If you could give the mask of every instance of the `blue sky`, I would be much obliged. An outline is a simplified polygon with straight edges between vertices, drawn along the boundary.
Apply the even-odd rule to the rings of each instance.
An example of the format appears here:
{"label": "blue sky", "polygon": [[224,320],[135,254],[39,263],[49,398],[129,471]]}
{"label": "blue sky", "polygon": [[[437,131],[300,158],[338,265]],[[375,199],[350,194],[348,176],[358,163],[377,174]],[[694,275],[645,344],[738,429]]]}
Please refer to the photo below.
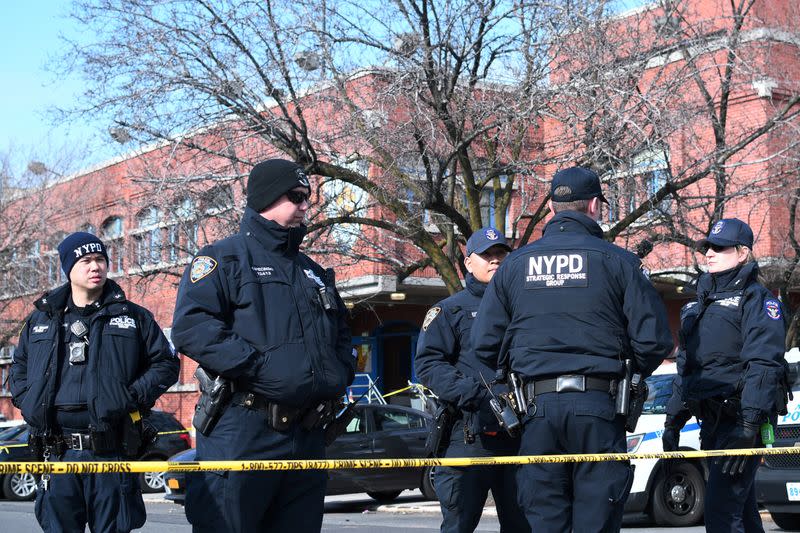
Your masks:
{"label": "blue sky", "polygon": [[[76,170],[83,165],[99,161],[111,156],[117,148],[109,141],[102,138],[103,129],[96,125],[79,123],[54,126],[46,115],[49,107],[57,105],[67,105],[75,100],[82,85],[78,79],[57,79],[46,67],[48,62],[58,58],[64,45],[58,36],[76,34],[76,26],[66,15],[70,2],[54,0],[0,0],[0,71],[2,78],[0,85],[0,154],[11,153],[14,174],[19,175],[30,160],[40,160],[63,171]],[[65,152],[78,151],[65,159]]]}
{"label": "blue sky", "polygon": [[[75,171],[84,166],[103,161],[118,153],[120,149],[107,134],[107,125],[77,122],[54,124],[46,112],[53,106],[69,106],[80,94],[81,82],[80,78],[58,79],[47,67],[48,63],[59,59],[64,44],[59,35],[81,35],[81,30],[67,15],[70,3],[62,0],[0,0],[0,136],[0,155],[12,154],[12,176],[21,174],[28,162],[34,160],[42,161],[60,172]],[[646,0],[618,0],[619,9],[640,6]]]}

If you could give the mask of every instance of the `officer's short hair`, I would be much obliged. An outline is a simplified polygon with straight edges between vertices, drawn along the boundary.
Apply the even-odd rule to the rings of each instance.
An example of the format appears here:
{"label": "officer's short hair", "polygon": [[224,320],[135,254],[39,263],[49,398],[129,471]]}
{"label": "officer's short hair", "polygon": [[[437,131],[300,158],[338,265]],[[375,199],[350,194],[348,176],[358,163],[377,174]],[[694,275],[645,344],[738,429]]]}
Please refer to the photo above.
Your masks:
{"label": "officer's short hair", "polygon": [[575,211],[583,213],[587,213],[588,209],[591,199],[580,199],[567,202],[560,202],[552,201],[552,207],[554,212],[557,213],[563,211]]}

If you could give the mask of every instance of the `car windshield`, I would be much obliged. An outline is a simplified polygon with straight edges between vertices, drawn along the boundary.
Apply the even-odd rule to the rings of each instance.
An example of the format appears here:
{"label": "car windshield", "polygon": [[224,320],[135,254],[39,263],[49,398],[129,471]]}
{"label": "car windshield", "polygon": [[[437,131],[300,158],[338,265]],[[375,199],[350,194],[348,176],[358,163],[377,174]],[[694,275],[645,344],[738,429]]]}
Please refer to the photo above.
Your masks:
{"label": "car windshield", "polygon": [[648,397],[643,406],[643,413],[654,414],[665,414],[667,404],[672,394],[673,390],[672,386],[675,374],[654,375],[646,379],[648,387]]}

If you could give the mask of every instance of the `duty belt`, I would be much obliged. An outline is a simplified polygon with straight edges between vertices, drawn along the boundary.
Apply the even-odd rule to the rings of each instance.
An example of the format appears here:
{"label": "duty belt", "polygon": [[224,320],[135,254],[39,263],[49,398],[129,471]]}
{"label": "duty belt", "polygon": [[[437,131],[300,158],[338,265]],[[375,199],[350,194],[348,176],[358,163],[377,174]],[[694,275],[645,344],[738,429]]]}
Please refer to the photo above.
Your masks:
{"label": "duty belt", "polygon": [[556,392],[571,392],[602,391],[613,394],[616,381],[611,379],[580,375],[564,375],[556,377],[538,380],[532,380],[525,383],[525,395],[528,400],[541,394]]}
{"label": "duty belt", "polygon": [[299,408],[277,404],[269,401],[264,396],[251,392],[234,392],[231,398],[232,404],[239,405],[254,410],[265,411],[268,419],[268,423],[274,428],[280,431],[287,429],[295,422],[302,418],[304,411]]}
{"label": "duty belt", "polygon": [[62,435],[62,437],[66,448],[76,450],[93,450],[91,434],[86,433],[70,433]]}

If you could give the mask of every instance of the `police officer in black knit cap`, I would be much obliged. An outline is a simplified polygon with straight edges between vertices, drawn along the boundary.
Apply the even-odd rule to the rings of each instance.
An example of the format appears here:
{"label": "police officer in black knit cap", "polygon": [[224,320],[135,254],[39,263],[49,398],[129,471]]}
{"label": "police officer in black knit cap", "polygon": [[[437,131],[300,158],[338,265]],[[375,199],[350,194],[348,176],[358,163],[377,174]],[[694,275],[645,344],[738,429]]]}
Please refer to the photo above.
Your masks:
{"label": "police officer in black knit cap", "polygon": [[[198,460],[251,459],[317,459],[325,457],[324,427],[333,408],[333,401],[342,396],[353,378],[355,366],[345,308],[335,288],[334,271],[324,269],[298,250],[306,232],[304,218],[309,205],[310,183],[302,168],[289,160],[271,159],[254,166],[247,184],[247,205],[238,234],[203,248],[188,266],[179,288],[171,337],[178,349],[199,363],[201,371],[217,381],[205,385],[195,418]],[[186,513],[194,531],[223,532],[283,531],[300,533],[320,531],[327,474],[320,470],[269,472],[208,472],[187,477]],[[215,410],[217,392],[231,386],[230,399],[221,399],[222,410]]]}
{"label": "police officer in black knit cap", "polygon": [[[45,294],[35,302],[35,309],[23,327],[11,369],[11,386],[14,405],[18,407],[30,428],[30,448],[39,461],[115,461],[138,457],[147,440],[143,432],[141,416],[178,378],[179,362],[150,312],[127,300],[123,291],[114,281],[107,279],[108,257],[104,244],[94,235],[81,232],[69,235],[58,247],[62,268],[69,282]],[[126,532],[142,527],[146,517],[137,474],[109,473],[96,475],[62,474],[42,477],[36,500],[35,513],[41,527],[48,532],[83,532],[87,523],[92,531]]]}
{"label": "police officer in black knit cap", "polygon": [[[470,334],[482,296],[490,279],[510,251],[503,234],[493,228],[481,228],[473,233],[467,241],[465,263],[468,272],[465,289],[436,304],[427,313],[418,342],[415,363],[417,374],[424,385],[432,390],[451,412],[440,412],[438,418],[447,421],[439,448],[445,451],[431,450],[444,457],[508,456],[517,454],[520,438],[511,436],[499,426],[489,406],[490,395],[482,382],[495,380],[495,371],[474,358]],[[501,531],[515,533],[530,531],[525,517],[517,503],[514,466],[477,466],[473,467],[436,467],[434,480],[443,515],[441,531],[447,533],[471,533],[478,525],[489,490],[491,490],[497,507]]]}
{"label": "police officer in black knit cap", "polygon": [[[758,266],[752,254],[753,236],[751,228],[741,220],[733,218],[717,221],[707,237],[697,244],[705,255],[708,271],[697,280],[697,299],[685,305],[681,312],[681,349],[678,356],[678,374],[667,410],[663,440],[665,452],[679,449],[680,431],[693,413],[700,420],[702,449],[760,448],[764,445],[761,433],[762,425],[776,424],[776,414],[786,409],[786,396],[784,346],[787,325],[782,304],[758,280]],[[710,461],[705,504],[705,526],[709,532],[763,532],[756,496],[755,477],[761,457],[732,456]],[[767,436],[771,428],[764,426]]]}
{"label": "police officer in black knit cap", "polygon": [[[634,255],[602,239],[603,233],[597,222],[603,197],[598,176],[589,169],[574,167],[560,171],[553,177],[550,206],[555,215],[546,226],[542,238],[512,253],[495,274],[484,295],[473,330],[473,341],[477,358],[490,367],[519,375],[524,381],[525,410],[520,455],[626,452],[625,418],[617,414],[615,397],[624,386],[625,360],[630,360],[631,371],[645,379],[674,347],[663,302],[641,269],[640,260]],[[623,509],[632,481],[632,472],[627,462],[585,462],[523,465],[517,471],[519,498],[533,531],[560,532],[618,531],[621,525]]]}

